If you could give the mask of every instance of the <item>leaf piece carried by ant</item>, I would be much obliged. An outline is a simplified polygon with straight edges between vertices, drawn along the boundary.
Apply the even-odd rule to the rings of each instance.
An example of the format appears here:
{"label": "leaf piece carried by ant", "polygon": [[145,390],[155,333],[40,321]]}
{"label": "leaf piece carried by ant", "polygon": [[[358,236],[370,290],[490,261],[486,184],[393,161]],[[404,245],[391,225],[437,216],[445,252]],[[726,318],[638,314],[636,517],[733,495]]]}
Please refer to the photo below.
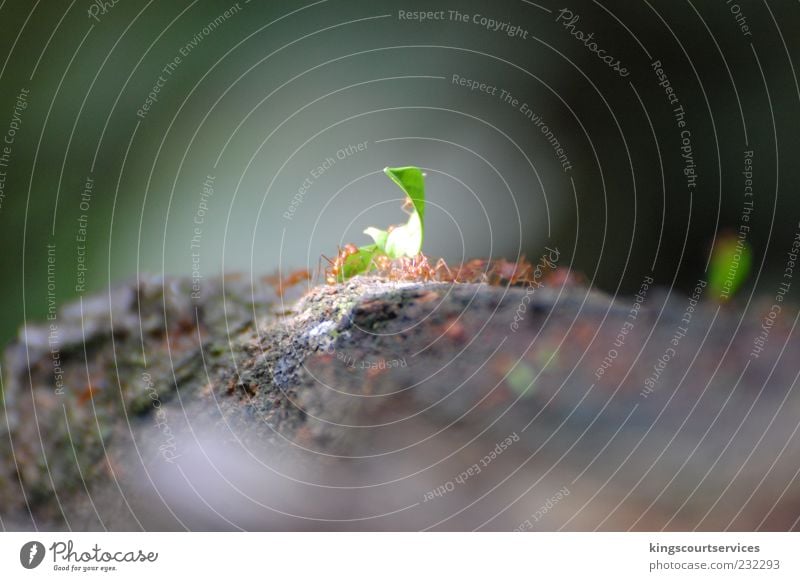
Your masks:
{"label": "leaf piece carried by ant", "polygon": [[363,231],[363,233],[369,235],[374,241],[377,248],[384,252],[385,252],[386,243],[389,232],[385,230],[381,230],[377,228],[373,227],[369,227]]}
{"label": "leaf piece carried by ant", "polygon": [[403,190],[413,207],[407,223],[393,229],[388,234],[385,244],[385,252],[390,258],[413,257],[421,252],[423,242],[424,224],[424,208],[425,204],[424,187],[424,174],[418,167],[387,168],[383,171]]}
{"label": "leaf piece carried by ant", "polygon": [[351,244],[345,245],[333,260],[327,259],[329,266],[326,270],[326,281],[331,284],[344,281],[354,276],[372,271],[387,261],[406,257],[412,259],[421,255],[423,239],[423,225],[425,198],[424,193],[424,174],[418,167],[407,166],[398,168],[384,168],[385,174],[402,189],[406,196],[406,201],[411,207],[409,218],[406,224],[382,230],[374,227],[367,228],[364,232],[373,239],[374,244],[357,247]]}
{"label": "leaf piece carried by ant", "polygon": [[356,249],[356,252],[347,255],[343,263],[341,274],[344,279],[348,279],[355,275],[369,271],[371,269],[375,256],[380,252],[377,245],[368,245]]}
{"label": "leaf piece carried by ant", "polygon": [[325,272],[325,279],[328,284],[334,284],[341,283],[354,276],[368,271],[372,269],[375,262],[376,255],[381,254],[376,244],[369,245],[359,248],[352,244],[346,244],[339,252],[333,260],[323,256],[329,264]]}
{"label": "leaf piece carried by ant", "polygon": [[724,302],[730,299],[740,288],[749,276],[752,264],[752,251],[748,242],[729,232],[720,236],[713,248],[709,271],[709,279],[708,284],[711,291],[711,296],[716,298],[720,302]]}

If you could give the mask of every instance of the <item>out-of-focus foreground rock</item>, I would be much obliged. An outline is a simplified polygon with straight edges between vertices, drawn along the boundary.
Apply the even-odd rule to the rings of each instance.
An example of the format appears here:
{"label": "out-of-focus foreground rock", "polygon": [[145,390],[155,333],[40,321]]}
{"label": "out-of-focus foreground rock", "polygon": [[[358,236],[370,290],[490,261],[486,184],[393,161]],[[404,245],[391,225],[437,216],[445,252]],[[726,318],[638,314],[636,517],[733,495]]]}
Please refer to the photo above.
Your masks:
{"label": "out-of-focus foreground rock", "polygon": [[507,288],[473,284],[401,283],[360,277],[347,284],[278,296],[266,284],[242,280],[208,281],[200,298],[191,299],[191,280],[153,278],[63,308],[52,324],[29,325],[6,353],[3,371],[5,409],[0,417],[0,518],[7,529],[83,529],[522,530],[797,529],[800,516],[800,399],[797,385],[799,342],[793,330],[797,315],[785,308],[765,337],[762,325],[770,305],[751,304],[744,318],[736,309],[644,286],[639,296],[613,299],[580,287]]}

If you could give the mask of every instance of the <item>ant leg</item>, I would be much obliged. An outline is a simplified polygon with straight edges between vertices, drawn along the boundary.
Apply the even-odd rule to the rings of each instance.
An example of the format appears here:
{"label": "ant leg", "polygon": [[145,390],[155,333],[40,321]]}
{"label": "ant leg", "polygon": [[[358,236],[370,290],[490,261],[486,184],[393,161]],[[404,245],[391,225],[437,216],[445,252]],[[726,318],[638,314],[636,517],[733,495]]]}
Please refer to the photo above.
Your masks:
{"label": "ant leg", "polygon": [[319,283],[320,278],[324,278],[322,268],[322,262],[323,256],[319,256],[317,268],[314,277],[315,283]]}
{"label": "ant leg", "polygon": [[438,278],[440,271],[444,270],[447,274],[447,281],[456,282],[458,281],[454,280],[452,272],[446,263],[443,258],[439,258],[436,263],[434,268],[434,272]]}
{"label": "ant leg", "polygon": [[[335,261],[322,254],[318,263],[318,276],[321,276],[327,284],[334,284],[330,282],[331,269],[334,265]],[[321,263],[323,259],[329,264],[323,271]]]}

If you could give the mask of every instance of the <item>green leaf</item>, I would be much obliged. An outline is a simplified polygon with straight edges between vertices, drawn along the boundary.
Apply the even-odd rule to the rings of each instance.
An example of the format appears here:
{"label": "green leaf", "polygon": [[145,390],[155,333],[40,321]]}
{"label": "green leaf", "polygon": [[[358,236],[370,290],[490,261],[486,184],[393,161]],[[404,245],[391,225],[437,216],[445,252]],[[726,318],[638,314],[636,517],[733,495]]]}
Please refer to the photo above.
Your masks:
{"label": "green leaf", "polygon": [[419,214],[421,223],[424,223],[425,198],[424,191],[424,175],[420,168],[410,166],[405,167],[395,168],[386,167],[384,171],[388,177],[398,185],[411,200],[415,210]]}
{"label": "green leaf", "polygon": [[384,173],[397,184],[411,201],[413,208],[407,224],[396,228],[390,232],[386,240],[385,249],[387,255],[394,259],[405,256],[412,257],[420,253],[422,248],[424,233],[424,216],[425,206],[424,183],[424,175],[418,167],[385,168]]}
{"label": "green leaf", "polygon": [[709,273],[709,287],[712,295],[723,301],[730,299],[739,289],[748,277],[752,266],[752,254],[750,246],[746,240],[741,240],[735,235],[725,235],[718,240],[713,250]]}
{"label": "green leaf", "polygon": [[362,232],[368,235],[374,240],[375,244],[379,250],[385,252],[386,245],[386,241],[389,233],[385,230],[381,230],[377,228],[373,227],[369,227]]}
{"label": "green leaf", "polygon": [[513,391],[520,395],[528,397],[534,395],[536,376],[536,371],[534,368],[523,361],[519,361],[512,370],[509,371],[506,380]]}
{"label": "green leaf", "polygon": [[357,253],[351,254],[346,258],[342,267],[340,276],[341,282],[359,274],[366,272],[372,268],[373,264],[373,258],[382,251],[375,244],[364,246],[359,248]]}
{"label": "green leaf", "polygon": [[390,232],[386,240],[385,251],[387,255],[393,259],[396,259],[404,256],[413,257],[420,253],[423,239],[422,224],[419,214],[414,210],[411,215],[407,224],[397,227]]}
{"label": "green leaf", "polygon": [[387,255],[394,260],[404,256],[413,257],[421,252],[423,239],[425,202],[424,191],[424,175],[418,167],[410,167],[385,168],[384,172],[399,186],[411,201],[413,208],[407,223],[395,228],[391,232],[373,227],[368,228],[363,232],[374,240],[374,244],[360,247],[357,252],[347,257],[342,265],[338,282],[342,282],[352,277],[374,269],[376,257]]}

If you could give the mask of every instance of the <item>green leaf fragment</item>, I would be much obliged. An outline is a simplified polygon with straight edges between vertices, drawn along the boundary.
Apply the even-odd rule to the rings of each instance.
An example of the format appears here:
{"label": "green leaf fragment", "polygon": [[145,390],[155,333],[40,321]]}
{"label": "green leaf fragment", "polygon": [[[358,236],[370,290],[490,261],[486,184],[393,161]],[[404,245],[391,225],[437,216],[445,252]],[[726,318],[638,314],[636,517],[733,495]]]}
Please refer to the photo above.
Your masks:
{"label": "green leaf fragment", "polygon": [[373,239],[375,244],[380,251],[385,252],[387,238],[389,233],[385,230],[381,230],[377,228],[373,227],[369,227],[362,232],[368,235]]}
{"label": "green leaf fragment", "polygon": [[403,257],[414,257],[421,252],[423,240],[425,200],[424,191],[424,175],[420,168],[409,166],[397,168],[384,168],[386,175],[401,188],[411,202],[413,207],[407,223],[389,231],[371,227],[365,229],[364,233],[372,238],[375,243],[358,248],[358,252],[347,257],[342,265],[338,283],[355,276],[367,272],[375,267],[375,258],[385,255],[392,259]]}
{"label": "green leaf fragment", "polygon": [[406,256],[411,257],[415,256],[421,252],[423,242],[425,201],[424,190],[424,174],[418,167],[387,168],[383,170],[403,191],[411,202],[413,209],[407,224],[398,227],[391,231],[388,236],[385,249],[388,256],[394,259]]}
{"label": "green leaf fragment", "polygon": [[340,274],[341,282],[359,274],[366,272],[374,266],[374,257],[381,252],[375,244],[364,246],[359,248],[357,252],[348,256],[344,261]]}
{"label": "green leaf fragment", "polygon": [[394,168],[386,167],[384,171],[404,192],[410,199],[416,211],[419,215],[421,221],[424,221],[425,198],[424,191],[424,174],[419,168],[411,166],[406,167]]}
{"label": "green leaf fragment", "polygon": [[709,287],[712,295],[724,301],[730,298],[737,292],[748,277],[752,267],[752,252],[749,244],[746,240],[740,239],[736,236],[730,235],[719,239],[714,248],[709,271]]}
{"label": "green leaf fragment", "polygon": [[515,393],[527,397],[534,395],[533,387],[536,379],[536,371],[534,368],[523,361],[519,361],[513,369],[509,371],[506,380],[508,384]]}

